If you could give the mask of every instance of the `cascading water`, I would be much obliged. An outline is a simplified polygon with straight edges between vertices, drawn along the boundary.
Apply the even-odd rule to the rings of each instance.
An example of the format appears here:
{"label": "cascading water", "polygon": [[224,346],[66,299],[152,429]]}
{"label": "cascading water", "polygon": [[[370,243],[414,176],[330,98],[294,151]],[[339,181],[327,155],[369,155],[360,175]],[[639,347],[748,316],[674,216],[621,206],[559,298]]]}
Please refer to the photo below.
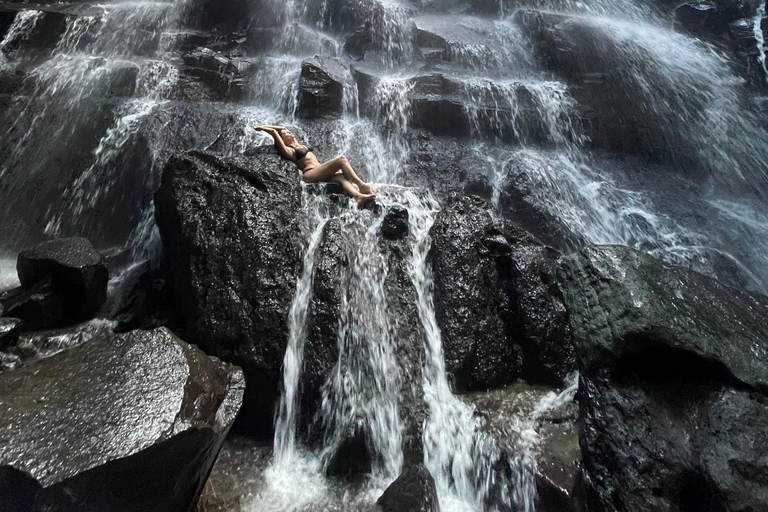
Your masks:
{"label": "cascading water", "polygon": [[[361,509],[368,508],[403,468],[405,429],[401,392],[405,386],[421,386],[428,416],[423,428],[423,460],[435,480],[442,510],[482,510],[507,507],[528,512],[536,511],[534,422],[545,408],[573,399],[574,385],[540,402],[534,413],[520,418],[509,435],[516,452],[506,458],[467,403],[452,395],[433,303],[429,232],[440,205],[429,191],[403,187],[413,163],[414,96],[427,103],[438,94],[419,91],[418,78],[440,76],[469,125],[474,165],[488,168],[495,214],[504,214],[509,186],[527,192],[525,200],[549,214],[587,242],[625,244],[715,275],[724,259],[745,276],[744,287],[768,290],[768,219],[762,199],[766,160],[765,133],[758,115],[744,110],[742,83],[719,50],[691,37],[673,32],[659,14],[638,0],[532,0],[524,6],[565,15],[601,42],[599,54],[615,63],[615,73],[672,148],[691,149],[706,178],[695,186],[668,176],[689,169],[678,160],[646,162],[638,157],[614,157],[591,150],[577,90],[540,64],[530,39],[517,24],[509,2],[500,1],[497,19],[459,15],[439,1],[416,4],[369,0],[358,2],[352,22],[369,25],[364,62],[378,77],[364,100],[338,34],[353,28],[349,19],[340,27],[337,2],[292,1],[259,3],[258,30],[275,29],[269,42],[248,57],[253,69],[242,106],[214,105],[231,117],[217,126],[238,132],[233,152],[245,153],[266,139],[248,127],[254,123],[299,125],[295,133],[324,157],[347,154],[360,174],[382,185],[377,201],[385,212],[396,207],[408,211],[408,268],[424,358],[417,373],[400,365],[398,320],[386,283],[392,272],[381,237],[382,215],[356,209],[353,202],[337,205],[323,193],[303,188],[303,265],[289,314],[290,329],[272,459],[262,490],[241,505],[244,510],[296,510],[331,507],[334,483],[323,474],[326,465],[350,431],[362,425],[373,454],[372,477],[345,499]],[[157,247],[149,194],[174,136],[164,128],[173,123],[182,79],[172,46],[182,24],[185,2],[124,2],[94,6],[83,15],[68,15],[56,48],[33,65],[6,118],[0,169],[9,248],[20,230],[31,239],[42,235],[93,234],[104,245],[128,236],[134,260],[151,257]],[[322,402],[316,421],[324,433],[318,445],[304,446],[299,427],[301,381],[316,263],[329,225],[338,226],[338,241],[347,265],[338,271],[342,289],[336,342],[339,356],[321,390]],[[302,62],[318,54],[345,64],[343,112],[339,119],[324,121],[328,133],[311,141],[299,120],[299,78]],[[46,13],[21,10],[0,43],[0,50],[12,56]],[[765,68],[761,5],[754,24],[761,65]],[[4,260],[0,260],[0,289],[15,281]],[[415,28],[440,35],[424,47]],[[431,156],[440,170],[452,162],[438,151]],[[42,219],[25,218],[31,200]],[[205,145],[217,143],[218,132],[204,139]],[[50,181],[59,185],[51,190],[40,185]],[[679,186],[681,200],[669,191]],[[42,140],[50,150],[41,156]],[[700,214],[688,215],[689,204]],[[71,141],[85,141],[74,150]]]}
{"label": "cascading water", "polygon": [[24,10],[17,13],[12,24],[0,42],[0,56],[6,59],[5,54],[6,48],[15,43],[28,39],[31,33],[35,27],[42,14],[42,11],[30,10]]}

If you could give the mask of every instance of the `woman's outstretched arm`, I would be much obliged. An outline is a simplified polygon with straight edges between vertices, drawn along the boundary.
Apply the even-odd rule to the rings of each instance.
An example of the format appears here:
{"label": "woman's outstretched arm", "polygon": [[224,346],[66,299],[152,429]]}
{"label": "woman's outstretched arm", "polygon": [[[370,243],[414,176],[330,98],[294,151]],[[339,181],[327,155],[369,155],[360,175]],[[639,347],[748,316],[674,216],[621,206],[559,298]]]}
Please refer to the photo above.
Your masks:
{"label": "woman's outstretched arm", "polygon": [[262,125],[260,126],[254,126],[255,129],[273,129],[278,131],[279,132],[286,129],[285,127],[279,126]]}
{"label": "woman's outstretched arm", "polygon": [[296,162],[295,155],[293,148],[288,148],[280,136],[279,130],[274,127],[266,126],[253,126],[254,129],[258,131],[263,131],[268,134],[274,139],[275,145],[281,155],[290,160]]}

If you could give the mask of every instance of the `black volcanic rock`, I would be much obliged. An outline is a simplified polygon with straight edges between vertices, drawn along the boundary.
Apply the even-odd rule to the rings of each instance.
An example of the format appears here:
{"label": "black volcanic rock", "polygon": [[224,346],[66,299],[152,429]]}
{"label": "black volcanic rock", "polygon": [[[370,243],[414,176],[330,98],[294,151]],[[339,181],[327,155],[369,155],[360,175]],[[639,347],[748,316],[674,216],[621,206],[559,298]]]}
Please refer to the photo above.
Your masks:
{"label": "black volcanic rock", "polygon": [[370,453],[366,439],[366,430],[361,426],[355,426],[349,433],[339,444],[333,454],[328,460],[325,465],[326,474],[330,476],[349,476],[370,473],[372,469],[372,463]]}
{"label": "black volcanic rock", "polygon": [[20,318],[23,322],[21,327],[25,330],[37,330],[58,327],[73,323],[67,315],[67,304],[62,294],[53,287],[51,277],[46,277],[28,287],[20,287],[5,291],[0,296],[0,309],[5,316]]}
{"label": "black volcanic rock", "polygon": [[679,268],[668,268],[650,256],[622,247],[591,247],[563,259],[560,275],[576,343],[580,375],[579,399],[581,424],[580,443],[584,463],[586,495],[589,511],[636,511],[655,510],[684,511],[768,510],[768,446],[765,442],[768,416],[768,298],[734,290],[700,274]]}
{"label": "black volcanic rock", "polygon": [[409,217],[408,210],[398,206],[394,206],[388,210],[382,222],[381,229],[383,236],[388,239],[396,239],[401,238],[408,233],[409,223]]}
{"label": "black volcanic rock", "polygon": [[303,62],[299,85],[298,112],[301,117],[308,118],[336,118],[342,114],[342,110],[344,90],[343,85],[343,71],[339,63],[332,60],[316,58],[312,60]]}
{"label": "black volcanic rock", "polygon": [[107,267],[100,253],[96,251],[88,240],[83,238],[61,238],[44,242],[21,252],[17,260],[17,272],[22,289],[29,289],[46,278],[50,279],[52,288],[61,298],[64,303],[67,319],[71,323],[92,318],[106,300],[107,284],[109,279]]}
{"label": "black volcanic rock", "polygon": [[212,153],[193,152],[172,157],[164,172],[161,186],[155,196],[156,218],[163,243],[164,258],[179,320],[185,327],[187,338],[208,352],[243,367],[248,383],[244,410],[261,429],[271,429],[288,334],[288,312],[300,270],[299,249],[299,227],[300,195],[299,180],[293,165],[273,153],[266,153],[253,160],[241,157],[226,158]]}
{"label": "black volcanic rock", "polygon": [[431,232],[433,244],[430,256],[434,270],[436,317],[442,333],[447,368],[458,391],[490,389],[506,384],[520,377],[541,383],[558,383],[575,366],[566,312],[554,277],[557,252],[544,246],[528,233],[494,216],[489,209],[491,205],[478,198],[453,195],[437,216]]}
{"label": "black volcanic rock", "polygon": [[383,512],[439,512],[440,509],[434,480],[429,472],[423,464],[413,466],[407,466],[396,480],[388,487],[377,501]]}
{"label": "black volcanic rock", "polygon": [[163,511],[187,512],[193,509],[241,402],[243,390],[243,376],[239,369],[208,357],[198,349],[183,342],[164,329],[100,337],[80,346],[0,375],[0,502],[18,512],[107,510],[116,512]]}

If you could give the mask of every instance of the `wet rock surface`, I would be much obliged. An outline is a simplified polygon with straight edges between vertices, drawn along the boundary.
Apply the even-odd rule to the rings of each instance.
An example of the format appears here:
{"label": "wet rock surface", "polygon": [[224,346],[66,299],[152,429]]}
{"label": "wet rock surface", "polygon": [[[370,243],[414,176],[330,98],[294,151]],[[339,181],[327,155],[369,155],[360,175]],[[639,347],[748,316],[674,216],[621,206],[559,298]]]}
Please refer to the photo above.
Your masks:
{"label": "wet rock surface", "polygon": [[544,246],[528,233],[492,215],[487,203],[478,198],[453,195],[437,216],[431,233],[433,244],[430,255],[435,275],[435,309],[443,340],[447,369],[458,391],[489,389],[507,384],[521,376],[536,382],[558,382],[575,366],[566,312],[554,276],[557,252]]}
{"label": "wet rock surface", "polygon": [[412,466],[407,466],[399,477],[391,484],[377,501],[383,512],[439,512],[440,508],[434,481],[429,472],[423,464]]}
{"label": "wet rock surface", "polygon": [[576,342],[580,374],[580,443],[584,461],[586,497],[590,510],[708,510],[764,510],[768,501],[768,483],[758,475],[765,473],[766,447],[760,440],[768,427],[766,343],[767,298],[732,289],[699,274],[681,268],[667,268],[649,256],[623,247],[592,247],[564,259],[560,274]]}
{"label": "wet rock surface", "polygon": [[182,70],[185,74],[198,80],[207,86],[213,94],[212,99],[227,99],[238,101],[244,97],[248,83],[251,64],[248,60],[243,58],[243,53],[237,49],[224,49],[225,51],[217,51],[208,47],[198,47],[184,54],[183,60],[186,67]]}
{"label": "wet rock surface", "polygon": [[394,240],[395,239],[401,238],[408,233],[409,223],[409,215],[407,209],[400,207],[393,207],[386,212],[381,228],[382,234],[385,238]]}
{"label": "wet rock surface", "polygon": [[54,510],[187,511],[195,504],[240,405],[243,391],[243,378],[240,370],[210,358],[198,349],[183,342],[165,329],[101,337],[75,348],[0,375],[0,400],[4,412],[0,422],[0,465],[2,469],[0,488],[3,503],[13,502],[22,511]]}
{"label": "wet rock surface", "polygon": [[0,294],[3,314],[7,316],[15,316],[24,320],[24,330],[31,330],[57,327],[82,321],[94,316],[105,301],[107,292],[108,272],[104,260],[87,239],[81,238],[62,238],[45,242],[21,252],[17,260],[17,272],[21,287]]}
{"label": "wet rock surface", "polygon": [[[576,388],[570,387],[560,392],[544,386],[532,386],[519,382],[507,387],[490,391],[461,395],[460,399],[473,407],[476,415],[483,422],[483,429],[497,444],[501,451],[501,460],[512,460],[512,467],[521,468],[532,473],[538,497],[536,509],[545,512],[568,512],[581,510],[582,485],[581,480],[581,456],[578,440],[578,404],[572,400]],[[515,485],[522,490],[528,482],[518,480]]]}
{"label": "wet rock surface", "polygon": [[244,409],[259,428],[270,431],[288,334],[287,315],[300,269],[297,216],[300,206],[299,182],[293,166],[273,153],[262,154],[258,159],[227,158],[211,153],[193,152],[172,158],[164,171],[162,184],[155,196],[156,214],[177,314],[188,339],[210,353],[242,366],[248,382]]}
{"label": "wet rock surface", "polygon": [[540,42],[536,47],[537,55],[542,62],[571,86],[571,93],[578,102],[592,146],[598,149],[631,154],[639,154],[686,163],[693,169],[697,154],[690,141],[677,132],[668,129],[664,111],[657,108],[654,102],[663,100],[669,104],[669,110],[686,113],[685,122],[692,126],[700,120],[707,98],[703,91],[685,98],[677,97],[674,90],[658,90],[664,97],[642,101],[650,92],[642,86],[647,81],[664,83],[664,70],[649,66],[641,70],[633,69],[625,64],[631,50],[626,49],[633,42],[616,33],[615,28],[602,25],[588,18],[520,9],[515,15],[515,20],[530,37]]}
{"label": "wet rock surface", "polygon": [[298,111],[301,116],[307,118],[334,118],[341,116],[344,92],[343,81],[346,72],[338,62],[328,59],[321,59],[316,57],[313,61],[303,61],[299,84]]}

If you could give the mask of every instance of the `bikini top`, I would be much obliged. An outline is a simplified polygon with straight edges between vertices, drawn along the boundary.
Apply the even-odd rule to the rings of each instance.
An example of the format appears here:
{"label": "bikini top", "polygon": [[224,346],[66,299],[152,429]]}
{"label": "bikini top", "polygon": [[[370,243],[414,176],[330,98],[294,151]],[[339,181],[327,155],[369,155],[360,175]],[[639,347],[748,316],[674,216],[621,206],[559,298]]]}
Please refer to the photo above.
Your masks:
{"label": "bikini top", "polygon": [[308,153],[312,151],[310,148],[300,148],[296,147],[295,149],[294,147],[294,154],[296,161],[297,162],[305,157]]}

